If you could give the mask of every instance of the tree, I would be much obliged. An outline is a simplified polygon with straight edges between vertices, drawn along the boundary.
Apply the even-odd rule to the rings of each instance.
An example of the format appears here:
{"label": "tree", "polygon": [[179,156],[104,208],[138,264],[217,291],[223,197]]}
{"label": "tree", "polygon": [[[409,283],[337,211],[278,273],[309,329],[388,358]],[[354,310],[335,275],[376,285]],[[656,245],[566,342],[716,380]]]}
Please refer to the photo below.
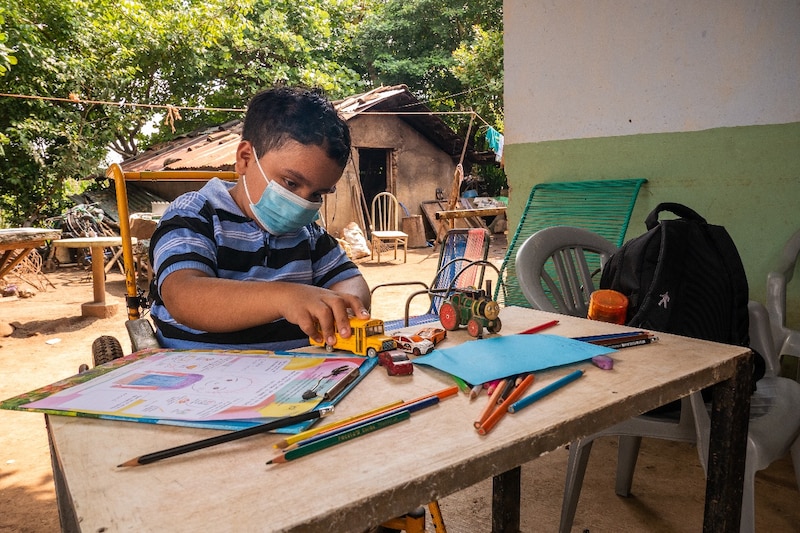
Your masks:
{"label": "tree", "polygon": [[[320,0],[300,5],[287,1],[245,0],[130,0],[120,4],[106,0],[81,0],[67,3],[50,0],[0,0],[7,22],[8,43],[19,63],[0,79],[0,92],[63,99],[59,101],[36,99],[0,98],[0,125],[8,138],[7,151],[0,159],[0,210],[8,223],[25,224],[62,211],[67,183],[89,176],[103,175],[108,147],[127,158],[149,144],[203,126],[231,119],[231,112],[210,112],[204,108],[242,109],[257,90],[278,83],[317,85],[329,89],[334,97],[350,94],[362,85],[356,71],[340,62],[354,24],[363,15],[352,0]],[[170,106],[168,117],[181,119],[151,135],[143,135],[142,128],[165,111]]]}
{"label": "tree", "polygon": [[[366,77],[374,85],[406,84],[415,95],[428,102],[434,109],[467,111],[478,106],[489,116],[486,120],[502,123],[502,100],[502,1],[470,2],[455,0],[389,0],[375,3],[371,12],[359,27],[354,43],[363,59]],[[486,100],[492,101],[495,105],[483,105]]]}
{"label": "tree", "polygon": [[[502,1],[470,2],[455,0],[387,0],[375,3],[372,10],[359,27],[354,43],[365,63],[365,76],[372,85],[406,84],[413,93],[435,111],[475,112],[481,117],[469,132],[476,147],[486,147],[484,135],[488,126],[503,131],[503,54]],[[486,180],[489,194],[497,194],[506,184],[505,176],[501,169],[484,167],[477,171]],[[470,115],[442,116],[461,135],[468,135]]]}

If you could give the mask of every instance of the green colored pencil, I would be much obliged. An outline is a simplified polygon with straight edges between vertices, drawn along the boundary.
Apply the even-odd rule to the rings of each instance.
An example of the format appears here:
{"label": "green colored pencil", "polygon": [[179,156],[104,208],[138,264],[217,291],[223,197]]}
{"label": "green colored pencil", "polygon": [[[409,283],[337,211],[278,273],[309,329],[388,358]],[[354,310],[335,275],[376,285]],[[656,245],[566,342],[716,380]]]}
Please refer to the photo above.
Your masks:
{"label": "green colored pencil", "polygon": [[282,463],[299,458],[353,439],[366,434],[410,418],[410,413],[407,409],[372,422],[357,426],[351,430],[319,440],[310,444],[293,449],[275,457],[265,464]]}

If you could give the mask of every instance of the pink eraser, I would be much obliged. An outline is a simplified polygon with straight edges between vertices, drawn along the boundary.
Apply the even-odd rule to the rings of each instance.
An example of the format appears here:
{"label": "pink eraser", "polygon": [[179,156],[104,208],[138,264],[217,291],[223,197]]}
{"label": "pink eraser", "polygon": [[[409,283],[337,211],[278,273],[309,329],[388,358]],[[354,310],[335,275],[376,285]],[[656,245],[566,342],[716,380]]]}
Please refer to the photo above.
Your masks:
{"label": "pink eraser", "polygon": [[605,370],[609,370],[613,369],[613,365],[614,363],[612,358],[608,356],[604,355],[599,355],[592,357],[591,362],[596,366],[601,369]]}

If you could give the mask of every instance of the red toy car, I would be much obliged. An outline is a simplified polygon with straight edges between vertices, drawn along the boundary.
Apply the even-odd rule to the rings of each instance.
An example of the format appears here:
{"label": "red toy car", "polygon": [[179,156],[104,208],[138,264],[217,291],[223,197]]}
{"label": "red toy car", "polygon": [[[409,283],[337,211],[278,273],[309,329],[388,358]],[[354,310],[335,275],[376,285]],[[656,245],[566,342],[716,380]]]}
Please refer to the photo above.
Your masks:
{"label": "red toy car", "polygon": [[392,376],[403,375],[409,375],[413,373],[413,365],[405,352],[399,349],[394,349],[385,351],[379,352],[378,357],[379,364],[386,368],[388,375]]}

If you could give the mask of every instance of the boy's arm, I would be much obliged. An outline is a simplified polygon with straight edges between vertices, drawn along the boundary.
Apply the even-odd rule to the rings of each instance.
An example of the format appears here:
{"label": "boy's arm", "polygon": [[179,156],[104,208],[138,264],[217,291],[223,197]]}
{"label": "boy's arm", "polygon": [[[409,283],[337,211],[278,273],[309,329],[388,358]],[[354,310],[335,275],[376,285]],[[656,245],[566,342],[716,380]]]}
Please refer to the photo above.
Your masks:
{"label": "boy's arm", "polygon": [[360,275],[334,284],[331,289],[296,283],[273,281],[240,281],[216,278],[198,270],[182,269],[169,274],[161,284],[161,297],[170,313],[178,322],[195,329],[212,332],[225,332],[236,331],[268,323],[283,318],[297,325],[307,334],[320,342],[324,339],[330,344],[335,344],[335,328],[345,338],[351,334],[348,315],[348,308],[358,317],[368,318],[369,291],[366,283]]}
{"label": "boy's arm", "polygon": [[368,309],[371,307],[371,295],[369,287],[362,275],[358,275],[336,283],[330,286],[330,289],[336,292],[340,292],[354,295],[363,303],[365,308]]}

